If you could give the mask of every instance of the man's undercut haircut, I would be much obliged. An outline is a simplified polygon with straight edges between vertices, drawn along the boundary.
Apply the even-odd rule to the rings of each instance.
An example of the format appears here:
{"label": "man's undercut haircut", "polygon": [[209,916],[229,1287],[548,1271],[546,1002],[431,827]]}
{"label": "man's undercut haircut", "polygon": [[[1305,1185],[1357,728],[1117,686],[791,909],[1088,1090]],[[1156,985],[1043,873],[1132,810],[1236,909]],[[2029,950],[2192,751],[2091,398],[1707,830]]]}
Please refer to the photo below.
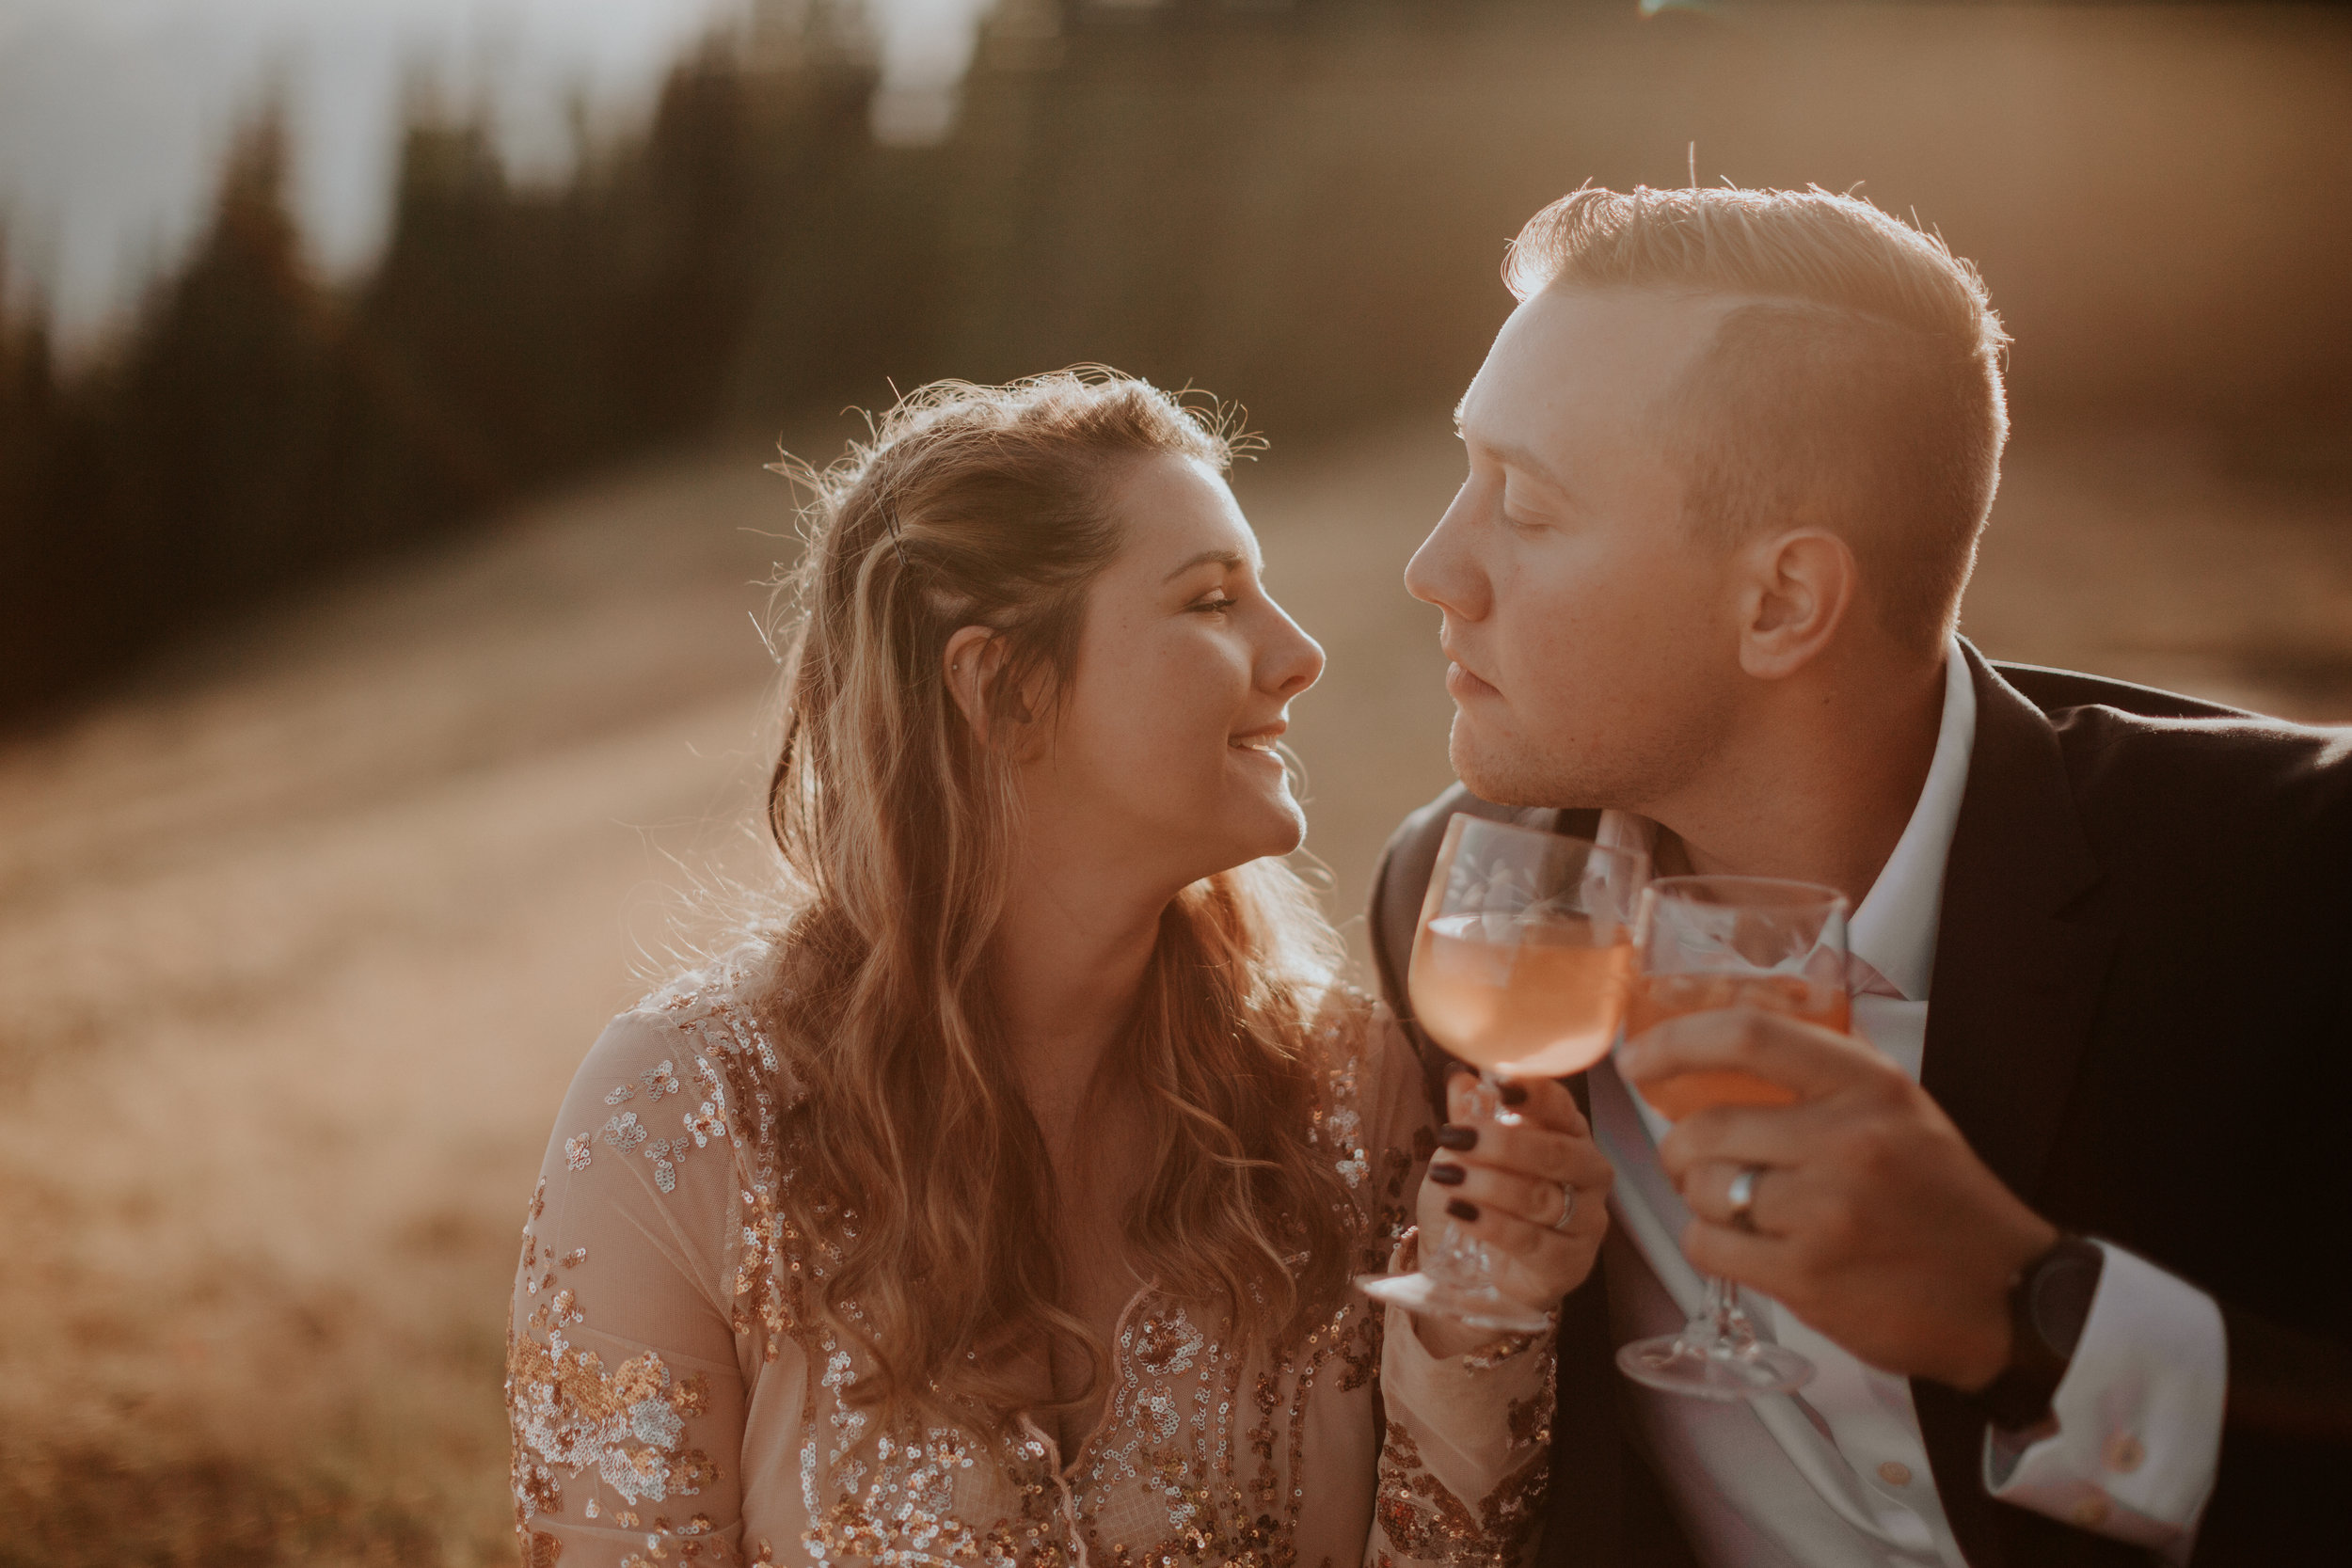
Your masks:
{"label": "man's undercut haircut", "polygon": [[1738,299],[1659,410],[1697,535],[1728,548],[1772,531],[1820,525],[1846,539],[1863,568],[1863,592],[1893,638],[1927,653],[1949,636],[1994,497],[2008,424],[1999,358],[2008,340],[1977,270],[1933,237],[1857,198],[1825,192],[1707,188],[1615,192],[1586,186],[1548,206],[1527,223],[1506,254],[1503,279],[1520,300],[1552,287],[1683,292]]}

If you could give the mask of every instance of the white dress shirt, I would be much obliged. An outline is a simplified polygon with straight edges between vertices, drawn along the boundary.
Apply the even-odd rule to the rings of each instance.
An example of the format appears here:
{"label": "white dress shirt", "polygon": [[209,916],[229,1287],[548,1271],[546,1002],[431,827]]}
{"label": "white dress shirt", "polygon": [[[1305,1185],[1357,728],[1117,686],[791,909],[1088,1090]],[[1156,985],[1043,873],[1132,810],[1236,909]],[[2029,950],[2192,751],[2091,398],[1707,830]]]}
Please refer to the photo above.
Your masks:
{"label": "white dress shirt", "polygon": [[[1818,1371],[1802,1393],[1726,1405],[1632,1386],[1634,1413],[1704,1561],[1726,1568],[1788,1562],[1793,1568],[1872,1568],[1931,1563],[1965,1568],[1937,1493],[1906,1379],[1868,1367],[1768,1298],[1742,1292],[1759,1331],[1808,1357]],[[1989,1434],[1982,1481],[1994,1497],[2185,1561],[2218,1463],[2227,1349],[2218,1307],[2204,1293],[2121,1248],[2100,1242],[2106,1263],[2079,1344],[2053,1401],[2053,1422],[2027,1434]],[[1950,648],[1937,744],[1923,790],[1898,845],[1849,925],[1851,954],[1897,994],[1856,994],[1855,1031],[1915,1081],[1921,1072],[1944,875],[1969,769],[1978,706],[1967,662],[1955,640]],[[1678,1249],[1688,1214],[1657,1160],[1656,1142],[1669,1126],[1605,1065],[1592,1074],[1595,1132],[1617,1169],[1610,1282],[1612,1319],[1620,1339],[1669,1330],[1699,1304],[1702,1283]],[[1604,813],[1599,841],[1648,847],[1657,826],[1629,814]]]}

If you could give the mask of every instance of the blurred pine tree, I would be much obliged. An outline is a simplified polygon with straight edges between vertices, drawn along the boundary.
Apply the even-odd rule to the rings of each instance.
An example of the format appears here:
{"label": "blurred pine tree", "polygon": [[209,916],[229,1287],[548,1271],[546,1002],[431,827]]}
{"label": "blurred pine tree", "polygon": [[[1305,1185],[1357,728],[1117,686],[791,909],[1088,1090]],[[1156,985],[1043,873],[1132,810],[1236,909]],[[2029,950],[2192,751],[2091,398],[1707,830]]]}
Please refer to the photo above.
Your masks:
{"label": "blurred pine tree", "polygon": [[[990,381],[1088,360],[1238,397],[1285,439],[1454,396],[1509,307],[1495,275],[1506,240],[1529,213],[1580,182],[1681,183],[1693,135],[1702,164],[1756,184],[1856,180],[1893,212],[1917,201],[1994,280],[2008,319],[2037,345],[2012,380],[2013,406],[2126,407],[2270,430],[2282,407],[2331,420],[2351,388],[2352,294],[2335,287],[2351,221],[2251,136],[2223,148],[2149,84],[2193,88],[2291,149],[2346,146],[2340,79],[2352,34],[2333,23],[2183,18],[2176,34],[2092,8],[2054,24],[1994,8],[1939,14],[1926,51],[1911,18],[1840,12],[1734,27],[1694,9],[1519,0],[997,0],[944,143],[880,146],[868,129],[877,71],[857,0],[753,0],[749,19],[675,66],[640,133],[584,151],[574,176],[549,184],[511,179],[482,120],[418,114],[405,130],[388,245],[365,277],[336,287],[311,276],[285,206],[286,135],[266,115],[236,144],[208,231],[111,350],[61,375],[34,311],[0,306],[0,547],[10,612],[0,618],[0,724],[27,722],[209,620],[324,572],[468,525],[528,488],[729,424],[765,429],[951,374]],[[2277,109],[2232,98],[2241,67]]]}

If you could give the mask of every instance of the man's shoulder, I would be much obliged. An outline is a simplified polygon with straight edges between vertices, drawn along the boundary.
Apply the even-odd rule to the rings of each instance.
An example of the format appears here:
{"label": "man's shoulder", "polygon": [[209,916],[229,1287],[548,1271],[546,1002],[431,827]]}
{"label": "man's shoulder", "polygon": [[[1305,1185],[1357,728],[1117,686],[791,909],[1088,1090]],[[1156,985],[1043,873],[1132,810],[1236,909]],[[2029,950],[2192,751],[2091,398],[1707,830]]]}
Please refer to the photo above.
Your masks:
{"label": "man's shoulder", "polygon": [[2098,838],[2103,825],[2120,829],[2162,822],[2210,839],[2228,840],[2238,831],[2267,837],[2339,829],[2352,832],[2352,729],[2304,725],[2173,692],[2070,671],[1996,662],[1993,670],[2042,713],[2053,731],[2087,825]]}
{"label": "man's shoulder", "polygon": [[1383,854],[1387,861],[1419,852],[1432,858],[1449,822],[1454,815],[1468,815],[1493,820],[1514,822],[1576,834],[1589,834],[1594,831],[1597,813],[1502,804],[1474,795],[1466,784],[1456,782],[1422,806],[1407,814],[1392,832]]}
{"label": "man's shoulder", "polygon": [[1498,818],[1514,815],[1511,808],[1500,806],[1472,795],[1467,786],[1457,781],[1422,805],[1408,813],[1392,832],[1384,851],[1384,859],[1391,861],[1426,847],[1431,856],[1451,817],[1459,812]]}
{"label": "man's shoulder", "polygon": [[2096,706],[2146,720],[2237,720],[2277,722],[2247,710],[2156,688],[2065,669],[2000,660],[1986,660],[1991,669],[2044,713],[2053,717]]}

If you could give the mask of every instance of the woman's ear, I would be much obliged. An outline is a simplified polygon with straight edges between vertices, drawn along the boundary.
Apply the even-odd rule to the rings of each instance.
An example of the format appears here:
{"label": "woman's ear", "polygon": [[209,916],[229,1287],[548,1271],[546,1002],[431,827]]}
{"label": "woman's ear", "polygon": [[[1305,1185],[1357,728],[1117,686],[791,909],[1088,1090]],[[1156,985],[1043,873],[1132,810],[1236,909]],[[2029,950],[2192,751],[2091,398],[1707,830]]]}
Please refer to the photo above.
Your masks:
{"label": "woman's ear", "polygon": [[1746,583],[1742,594],[1740,657],[1743,670],[1752,676],[1772,680],[1791,675],[1816,657],[1834,640],[1858,589],[1858,566],[1851,546],[1837,535],[1821,529],[1806,529],[1761,541],[1745,553]]}
{"label": "woman's ear", "polygon": [[992,627],[969,625],[951,634],[943,656],[943,673],[948,690],[977,738],[985,745],[991,740],[990,695],[1006,658],[1006,644]]}

